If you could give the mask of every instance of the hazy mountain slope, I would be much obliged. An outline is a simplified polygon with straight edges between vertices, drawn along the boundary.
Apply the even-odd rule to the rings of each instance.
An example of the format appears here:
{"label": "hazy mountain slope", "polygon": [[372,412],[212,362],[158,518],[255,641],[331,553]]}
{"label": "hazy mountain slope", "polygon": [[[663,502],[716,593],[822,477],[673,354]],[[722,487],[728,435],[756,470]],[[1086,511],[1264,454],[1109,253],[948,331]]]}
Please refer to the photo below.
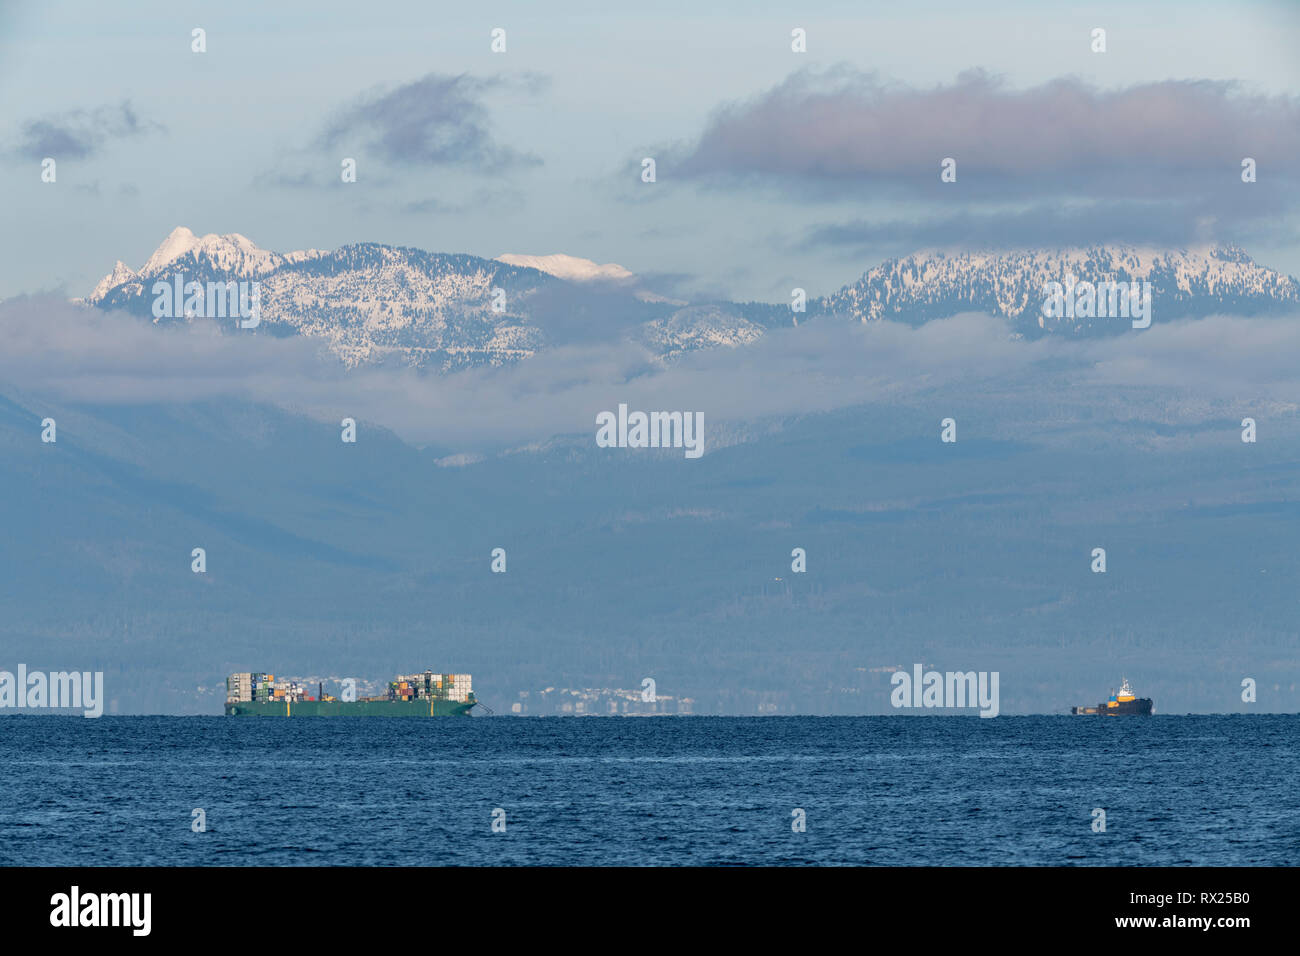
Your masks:
{"label": "hazy mountain slope", "polygon": [[[549,686],[633,686],[652,675],[663,693],[694,696],[701,711],[882,712],[888,699],[871,668],[908,662],[1002,671],[1003,712],[1050,711],[1096,695],[1123,668],[1163,709],[1234,709],[1241,676],[1266,681],[1278,709],[1296,709],[1294,643],[1300,521],[1300,422],[1271,418],[1268,443],[1244,447],[1234,415],[1171,426],[1166,411],[1134,419],[1134,410],[1170,408],[1162,389],[1077,390],[1036,382],[1053,399],[1027,422],[1016,382],[1000,395],[941,389],[917,406],[867,406],[790,421],[698,459],[595,449],[589,434],[455,469],[434,464],[446,450],[416,451],[369,424],[356,445],[341,444],[337,429],[267,408],[227,402],[179,407],[40,407],[0,401],[0,515],[12,544],[1,553],[0,642],[9,658],[37,667],[102,667],[120,710],[218,711],[220,678],[237,668],[374,678],[417,666],[471,671],[483,698],[500,710],[521,690]],[[960,401],[965,429],[956,447],[939,444],[935,423]],[[48,412],[61,421],[58,445],[39,442],[39,418]],[[1108,574],[1088,571],[1094,546],[1108,548]],[[190,572],[190,550],[202,546],[209,556],[206,575]],[[808,550],[808,574],[790,574],[791,548]],[[507,574],[489,571],[494,547],[508,550]]]}

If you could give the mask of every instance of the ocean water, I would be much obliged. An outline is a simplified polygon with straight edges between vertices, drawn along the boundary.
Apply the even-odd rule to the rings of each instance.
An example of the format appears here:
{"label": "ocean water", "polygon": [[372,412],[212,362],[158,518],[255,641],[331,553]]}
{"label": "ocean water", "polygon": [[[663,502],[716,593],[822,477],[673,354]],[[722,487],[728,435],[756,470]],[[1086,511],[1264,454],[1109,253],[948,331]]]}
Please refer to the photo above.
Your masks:
{"label": "ocean water", "polygon": [[[1041,717],[684,718],[258,719],[156,717],[0,717],[0,865],[203,865],[788,864],[1293,865],[1300,861],[1300,716],[1156,716],[1144,719]],[[206,832],[191,830],[196,807],[206,814]],[[806,832],[793,832],[794,809],[805,811]],[[1092,830],[1097,807],[1106,812],[1106,832]],[[505,833],[492,832],[496,809],[504,811]]]}

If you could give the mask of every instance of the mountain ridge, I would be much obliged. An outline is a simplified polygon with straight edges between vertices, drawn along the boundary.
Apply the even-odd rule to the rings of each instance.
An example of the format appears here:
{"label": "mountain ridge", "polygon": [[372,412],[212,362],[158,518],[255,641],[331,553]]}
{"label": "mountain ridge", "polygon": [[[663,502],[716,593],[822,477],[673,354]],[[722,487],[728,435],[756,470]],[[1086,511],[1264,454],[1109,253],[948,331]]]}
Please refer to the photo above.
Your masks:
{"label": "mountain ridge", "polygon": [[771,330],[814,318],[864,322],[891,320],[915,325],[965,312],[984,312],[1007,320],[1015,336],[1116,334],[1130,329],[1128,317],[1044,317],[1044,284],[1074,280],[1149,283],[1157,321],[1222,313],[1247,314],[1300,309],[1300,281],[1259,265],[1239,246],[1212,244],[1172,249],[1118,245],[985,252],[930,249],[884,261],[832,294],[810,299],[803,315],[782,304],[674,300],[647,292],[626,267],[560,254],[545,256],[503,255],[493,259],[370,242],[346,245],[329,252],[313,249],[282,253],[265,250],[238,233],[198,235],[178,225],[137,272],[119,260],[85,301],[91,305],[153,317],[149,290],[156,281],[184,274],[187,281],[257,280],[260,285],[261,331],[275,336],[302,335],[318,339],[347,367],[388,361],[442,372],[515,363],[554,345],[597,338],[622,338],[639,344],[664,363],[701,349],[745,346]]}
{"label": "mountain ridge", "polygon": [[1103,317],[1053,325],[1041,310],[1044,283],[1076,280],[1097,283],[1104,281],[1150,282],[1158,315],[1168,318],[1198,317],[1219,312],[1252,314],[1272,308],[1300,307],[1300,285],[1295,278],[1261,267],[1240,246],[1208,244],[1175,249],[1120,245],[1069,247],[1053,250],[1007,250],[995,254],[930,250],[888,260],[866,272],[860,279],[818,302],[823,312],[864,321],[898,318],[916,323],[953,314],[953,300],[965,302],[968,311],[984,311],[1009,319],[1020,334],[1063,330],[1076,334],[1127,328],[1128,318]]}

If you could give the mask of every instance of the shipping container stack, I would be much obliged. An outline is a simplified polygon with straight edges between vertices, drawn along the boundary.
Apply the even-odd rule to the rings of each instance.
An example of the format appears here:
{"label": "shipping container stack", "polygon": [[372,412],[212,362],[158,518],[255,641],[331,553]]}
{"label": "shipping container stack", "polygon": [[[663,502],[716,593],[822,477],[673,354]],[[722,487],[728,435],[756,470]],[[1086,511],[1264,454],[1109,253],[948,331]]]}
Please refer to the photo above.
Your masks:
{"label": "shipping container stack", "polygon": [[414,696],[414,689],[407,677],[399,675],[396,680],[389,682],[389,698],[395,700],[410,701]]}
{"label": "shipping container stack", "polygon": [[466,702],[471,695],[471,679],[469,674],[438,674],[426,670],[423,674],[399,675],[389,683],[388,698],[394,700],[436,700]]}
{"label": "shipping container stack", "polygon": [[394,700],[409,701],[422,697],[423,683],[423,675],[397,675],[394,681],[389,682],[389,698]]}
{"label": "shipping container stack", "polygon": [[426,671],[420,678],[421,697],[424,699],[441,699],[440,688],[442,679],[442,675],[433,673],[432,671]]}
{"label": "shipping container stack", "polygon": [[227,703],[250,702],[253,698],[254,678],[261,675],[255,675],[249,672],[237,672],[227,677]]}
{"label": "shipping container stack", "polygon": [[306,698],[306,689],[293,680],[276,680],[274,674],[263,674],[255,672],[237,672],[227,677],[227,701],[264,703],[277,702],[299,702]]}
{"label": "shipping container stack", "polygon": [[467,702],[472,694],[471,674],[452,674],[447,676],[446,697],[452,701],[462,703]]}
{"label": "shipping container stack", "polygon": [[276,702],[301,702],[305,696],[305,690],[297,681],[288,679],[271,682],[271,699]]}
{"label": "shipping container stack", "polygon": [[273,701],[273,691],[274,675],[266,674],[254,674],[253,691],[253,702],[266,703]]}

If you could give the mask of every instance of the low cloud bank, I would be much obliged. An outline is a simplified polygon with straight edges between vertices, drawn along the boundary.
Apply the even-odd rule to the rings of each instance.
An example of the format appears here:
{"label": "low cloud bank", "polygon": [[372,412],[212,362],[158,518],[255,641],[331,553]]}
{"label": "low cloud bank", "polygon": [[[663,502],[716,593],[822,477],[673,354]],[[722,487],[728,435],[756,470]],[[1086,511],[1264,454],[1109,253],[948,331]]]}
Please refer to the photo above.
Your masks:
{"label": "low cloud bank", "polygon": [[1250,318],[1223,316],[1154,326],[1145,332],[1093,340],[1013,340],[1004,321],[981,315],[963,315],[914,328],[897,323],[845,324],[823,321],[770,333],[749,347],[692,353],[664,366],[639,347],[627,342],[559,347],[507,368],[477,369],[446,376],[390,368],[343,369],[315,340],[220,333],[208,322],[162,329],[136,317],[90,309],[52,298],[23,298],[0,303],[0,387],[61,401],[106,404],[177,403],[226,397],[277,405],[325,420],[349,416],[388,427],[405,440],[473,451],[593,431],[596,414],[626,401],[632,408],[701,410],[710,425],[832,410],[878,400],[908,401],[939,389],[965,387],[978,394],[1019,389],[1052,397],[1066,385],[1108,389],[1143,386],[1189,389],[1208,400],[1244,395],[1293,403],[1300,390],[1300,317]]}

